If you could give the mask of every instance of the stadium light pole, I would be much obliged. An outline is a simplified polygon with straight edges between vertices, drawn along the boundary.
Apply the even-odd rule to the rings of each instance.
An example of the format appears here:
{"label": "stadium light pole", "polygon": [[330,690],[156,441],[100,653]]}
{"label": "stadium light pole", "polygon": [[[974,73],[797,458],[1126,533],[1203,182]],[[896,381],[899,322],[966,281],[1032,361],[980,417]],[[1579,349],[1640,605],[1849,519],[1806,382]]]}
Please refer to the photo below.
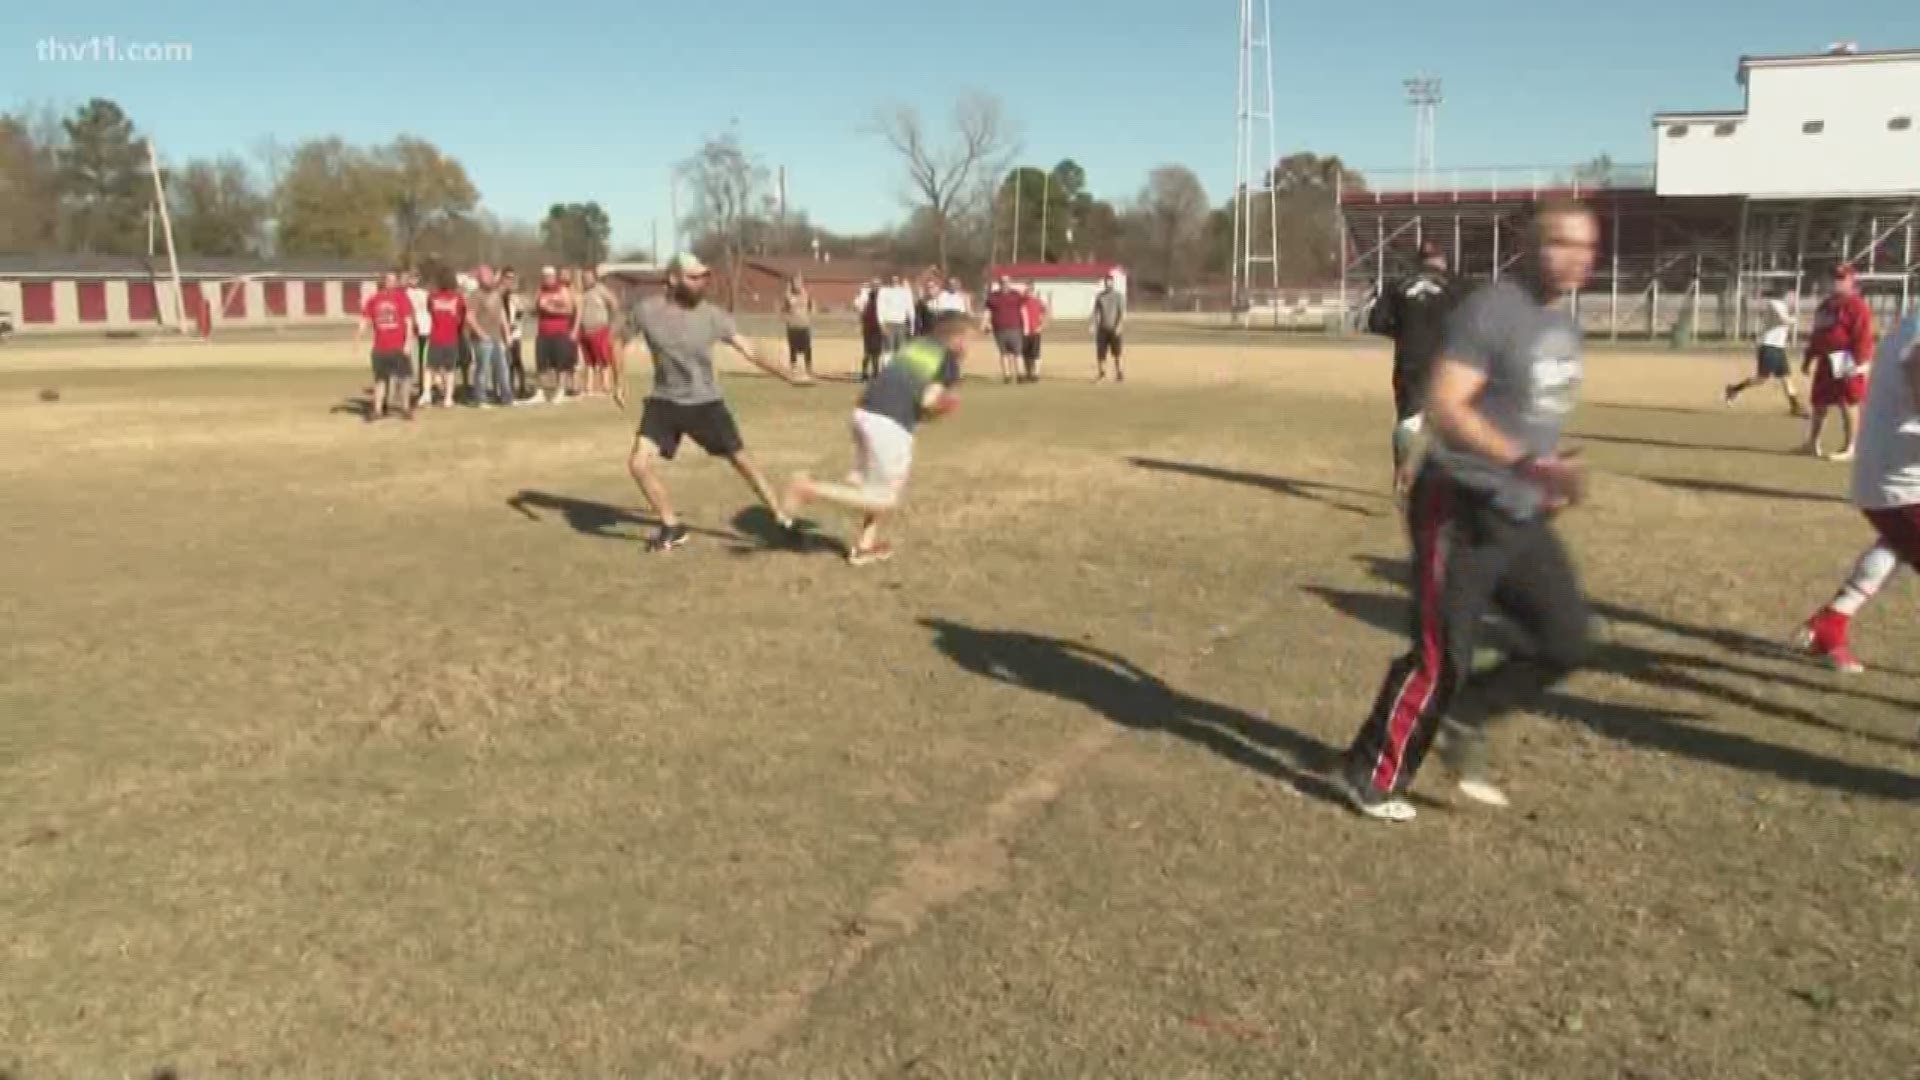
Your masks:
{"label": "stadium light pole", "polygon": [[1414,183],[1416,195],[1424,191],[1427,179],[1435,169],[1435,131],[1438,106],[1443,102],[1442,83],[1440,78],[1422,75],[1403,80],[1408,102],[1415,109],[1415,140]]}

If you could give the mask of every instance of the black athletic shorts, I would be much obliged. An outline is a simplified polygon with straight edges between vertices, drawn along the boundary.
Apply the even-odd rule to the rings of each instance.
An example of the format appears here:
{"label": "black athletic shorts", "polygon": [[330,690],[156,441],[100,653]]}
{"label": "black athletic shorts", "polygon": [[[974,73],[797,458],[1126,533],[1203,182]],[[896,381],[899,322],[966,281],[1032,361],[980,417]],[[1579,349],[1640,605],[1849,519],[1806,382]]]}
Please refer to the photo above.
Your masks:
{"label": "black athletic shorts", "polygon": [[1123,349],[1123,338],[1120,330],[1100,328],[1096,330],[1095,336],[1097,361],[1103,363],[1111,356],[1116,361],[1121,360]]}
{"label": "black athletic shorts", "polygon": [[570,335],[542,334],[536,338],[536,371],[543,373],[550,372],[564,374],[574,371],[577,361],[577,353],[574,340]]}
{"label": "black athletic shorts", "polygon": [[638,434],[654,444],[663,458],[673,459],[683,437],[690,439],[710,455],[727,458],[742,451],[745,447],[733,416],[723,400],[688,405],[649,397],[644,403]]}
{"label": "black athletic shorts", "polygon": [[1028,334],[1024,336],[1023,348],[1021,354],[1024,360],[1031,362],[1041,360],[1042,350],[1042,334]]}
{"label": "black athletic shorts", "polygon": [[410,380],[413,373],[412,358],[403,350],[383,351],[375,350],[371,355],[372,374],[375,380]]}
{"label": "black athletic shorts", "polygon": [[805,328],[788,328],[787,335],[790,363],[798,363],[803,355],[807,363],[811,366],[813,349],[812,344],[812,330]]}
{"label": "black athletic shorts", "polygon": [[452,345],[429,344],[426,360],[426,365],[429,370],[440,372],[451,371],[458,367],[460,355],[460,346],[456,344]]}
{"label": "black athletic shorts", "polygon": [[1758,349],[1756,359],[1756,372],[1761,379],[1786,378],[1790,375],[1790,361],[1785,349],[1779,346],[1761,345]]}

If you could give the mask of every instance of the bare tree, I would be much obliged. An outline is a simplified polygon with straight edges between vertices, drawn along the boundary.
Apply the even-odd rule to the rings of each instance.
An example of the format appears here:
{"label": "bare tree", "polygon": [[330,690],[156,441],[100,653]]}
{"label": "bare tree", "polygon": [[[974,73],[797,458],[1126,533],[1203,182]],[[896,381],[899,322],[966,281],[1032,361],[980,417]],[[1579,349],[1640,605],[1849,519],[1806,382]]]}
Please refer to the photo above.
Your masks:
{"label": "bare tree", "polygon": [[736,304],[740,264],[768,186],[768,172],[742,149],[734,134],[711,137],[696,153],[678,165],[678,177],[692,188],[694,202],[683,225],[694,240],[693,248],[712,243],[722,251],[727,269],[728,307]]}
{"label": "bare tree", "polygon": [[1209,208],[1204,187],[1192,171],[1181,165],[1164,165],[1153,170],[1129,214],[1136,233],[1139,255],[1170,295],[1200,259]]}
{"label": "bare tree", "polygon": [[949,265],[949,241],[955,218],[965,210],[967,200],[980,196],[984,181],[1003,173],[1016,144],[999,98],[976,92],[962,96],[953,107],[951,136],[938,146],[927,130],[917,109],[900,103],[881,110],[871,128],[902,157],[907,167],[909,189],[908,208],[926,211],[942,269]]}

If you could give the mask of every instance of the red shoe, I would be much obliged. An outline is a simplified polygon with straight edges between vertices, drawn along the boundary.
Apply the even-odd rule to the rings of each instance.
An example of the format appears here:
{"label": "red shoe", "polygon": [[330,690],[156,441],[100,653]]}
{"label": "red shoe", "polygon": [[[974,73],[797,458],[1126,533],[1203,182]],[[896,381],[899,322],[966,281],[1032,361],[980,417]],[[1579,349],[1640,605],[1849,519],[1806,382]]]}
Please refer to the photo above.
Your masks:
{"label": "red shoe", "polygon": [[1822,659],[1837,671],[1846,674],[1864,673],[1865,667],[1851,651],[1849,643],[1850,617],[1829,608],[1823,608],[1812,617],[1795,634],[1793,644],[1800,651]]}

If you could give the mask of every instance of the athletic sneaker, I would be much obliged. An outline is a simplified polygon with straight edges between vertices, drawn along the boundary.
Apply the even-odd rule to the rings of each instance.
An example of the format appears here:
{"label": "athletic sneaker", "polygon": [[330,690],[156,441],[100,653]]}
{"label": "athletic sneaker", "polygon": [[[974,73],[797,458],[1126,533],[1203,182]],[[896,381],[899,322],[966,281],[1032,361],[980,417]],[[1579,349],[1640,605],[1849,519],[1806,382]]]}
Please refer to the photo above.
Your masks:
{"label": "athletic sneaker", "polygon": [[1403,822],[1413,820],[1417,815],[1417,809],[1407,800],[1373,790],[1370,785],[1358,782],[1343,768],[1336,770],[1334,779],[1337,786],[1354,810],[1366,817],[1389,822]]}
{"label": "athletic sneaker", "polygon": [[1849,643],[1850,618],[1830,608],[1823,608],[1794,633],[1792,644],[1794,649],[1823,660],[1836,671],[1845,674],[1859,674],[1865,671],[1864,665],[1851,651]]}
{"label": "athletic sneaker", "polygon": [[669,551],[687,543],[690,537],[689,530],[683,525],[662,525],[648,543],[647,550],[656,553]]}
{"label": "athletic sneaker", "polygon": [[1455,776],[1457,790],[1468,799],[1489,807],[1506,808],[1511,803],[1504,792],[1488,778],[1489,764],[1486,736],[1483,732],[1448,718],[1442,721],[1439,750],[1443,763]]}
{"label": "athletic sneaker", "polygon": [[888,561],[893,555],[893,549],[891,544],[885,541],[879,541],[868,548],[851,550],[846,558],[850,566],[861,567]]}

